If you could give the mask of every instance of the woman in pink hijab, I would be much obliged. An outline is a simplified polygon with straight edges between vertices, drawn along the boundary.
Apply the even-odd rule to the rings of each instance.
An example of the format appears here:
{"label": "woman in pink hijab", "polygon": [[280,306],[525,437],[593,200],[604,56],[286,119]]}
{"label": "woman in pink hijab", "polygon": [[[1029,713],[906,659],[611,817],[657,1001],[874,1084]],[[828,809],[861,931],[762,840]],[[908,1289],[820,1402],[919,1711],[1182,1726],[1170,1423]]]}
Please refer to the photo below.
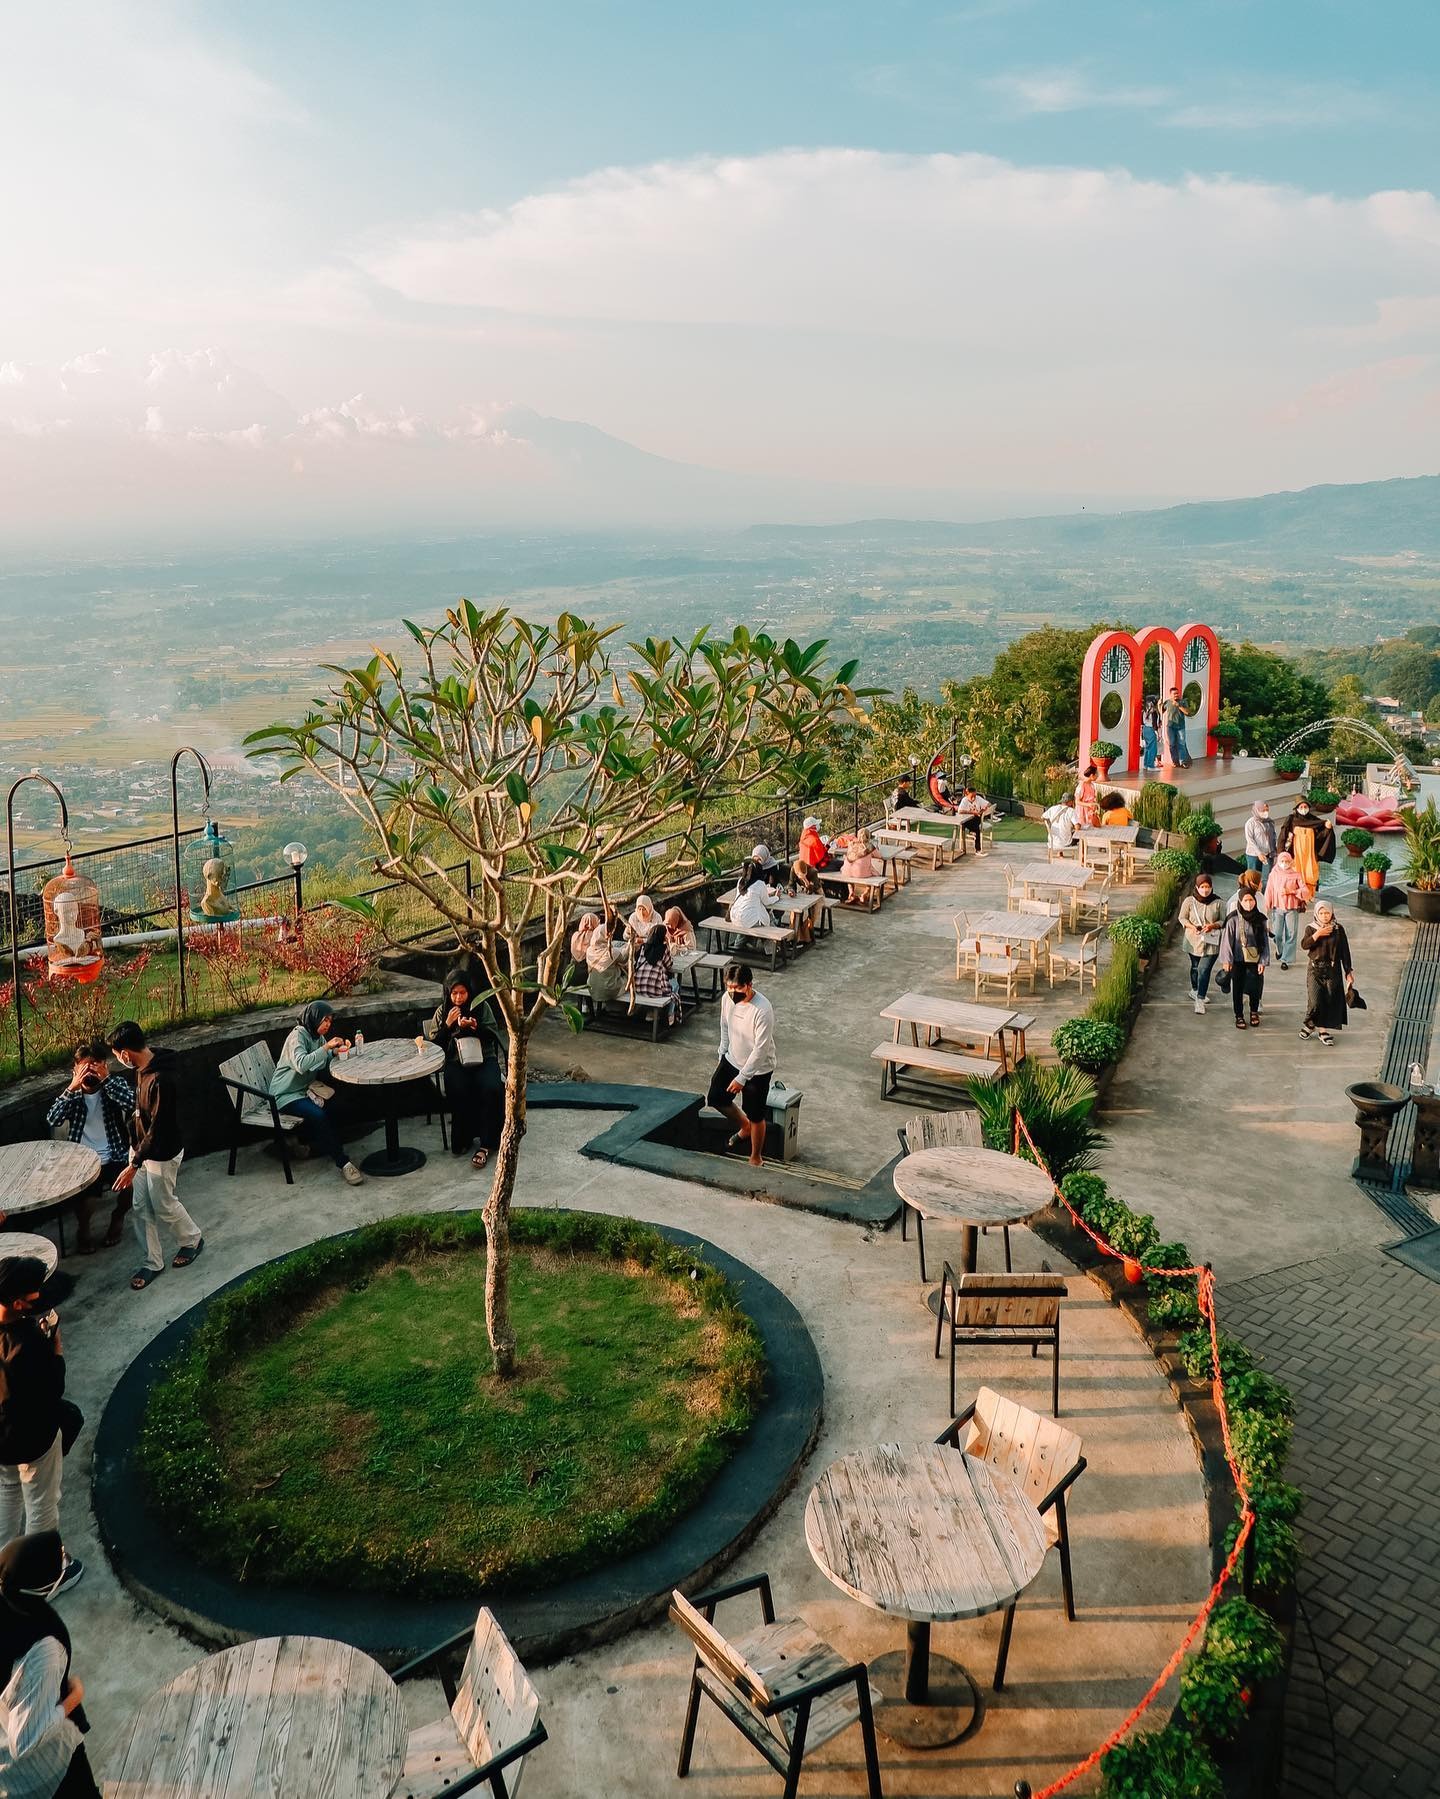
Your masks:
{"label": "woman in pink hijab", "polygon": [[1307,909],[1313,896],[1313,890],[1296,865],[1290,851],[1279,851],[1264,890],[1264,902],[1270,925],[1273,946],[1280,969],[1287,969],[1294,958],[1299,930],[1298,920]]}

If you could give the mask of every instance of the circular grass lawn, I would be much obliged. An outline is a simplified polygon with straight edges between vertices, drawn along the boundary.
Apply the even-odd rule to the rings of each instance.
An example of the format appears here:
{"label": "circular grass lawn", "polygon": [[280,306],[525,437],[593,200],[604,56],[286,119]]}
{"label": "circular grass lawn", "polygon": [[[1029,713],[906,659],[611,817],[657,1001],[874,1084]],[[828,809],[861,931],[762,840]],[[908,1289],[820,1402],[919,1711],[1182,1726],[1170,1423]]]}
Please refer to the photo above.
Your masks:
{"label": "circular grass lawn", "polygon": [[433,1595],[534,1586],[582,1572],[652,1542],[694,1503],[748,1428],[762,1397],[765,1367],[761,1340],[722,1275],[642,1225],[587,1214],[515,1212],[510,1288],[520,1367],[507,1382],[493,1377],[485,1327],[485,1237],[479,1213],[388,1220],[284,1257],[223,1296],[149,1398],[139,1449],[150,1504],[180,1543],[210,1565],[242,1581],[354,1587]]}

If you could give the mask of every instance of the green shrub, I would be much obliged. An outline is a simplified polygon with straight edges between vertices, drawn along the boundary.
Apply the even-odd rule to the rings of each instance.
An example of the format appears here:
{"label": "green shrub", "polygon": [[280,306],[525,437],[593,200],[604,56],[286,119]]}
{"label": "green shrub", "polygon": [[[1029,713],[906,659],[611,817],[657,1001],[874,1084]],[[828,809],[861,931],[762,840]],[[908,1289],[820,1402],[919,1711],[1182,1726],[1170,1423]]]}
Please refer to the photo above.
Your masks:
{"label": "green shrub", "polygon": [[1219,719],[1209,732],[1222,746],[1226,744],[1232,745],[1240,740],[1243,733],[1240,725],[1235,720]]}
{"label": "green shrub", "polygon": [[972,772],[972,778],[978,791],[991,799],[1007,799],[1013,797],[1015,789],[1015,766],[1004,758],[992,756],[982,756],[976,759]]}
{"label": "green shrub", "polygon": [[1370,849],[1374,841],[1374,835],[1366,829],[1356,826],[1349,826],[1340,833],[1340,841],[1345,848],[1355,854],[1361,854]]}
{"label": "green shrub", "polygon": [[[1092,1119],[1097,1092],[1093,1080],[1074,1067],[1041,1065],[1033,1056],[1000,1080],[971,1080],[971,1095],[980,1117],[985,1144],[994,1149],[1011,1151],[1016,1110],[1020,1113],[1053,1180],[1058,1181],[1072,1171],[1090,1166],[1105,1141]],[[1035,1160],[1022,1141],[1021,1158]]]}
{"label": "green shrub", "polygon": [[1250,1485],[1277,1480],[1282,1475],[1293,1436],[1293,1423],[1290,1418],[1259,1410],[1231,1405],[1230,1410],[1231,1445],[1236,1464]]}
{"label": "green shrub", "polygon": [[1084,1216],[1089,1205],[1108,1197],[1108,1186],[1102,1177],[1090,1171],[1076,1170],[1068,1173],[1058,1183],[1066,1198]]}
{"label": "green shrub", "polygon": [[1098,739],[1093,741],[1090,747],[1090,758],[1097,762],[1112,762],[1121,755],[1122,749],[1120,745],[1110,740]]}
{"label": "green shrub", "polygon": [[1279,1673],[1284,1664],[1284,1647],[1280,1631],[1269,1615],[1240,1596],[1222,1603],[1211,1616],[1200,1651],[1181,1672],[1179,1711],[1208,1738],[1224,1741],[1233,1737],[1244,1722],[1256,1683]]}
{"label": "green shrub", "polygon": [[1133,943],[1121,942],[1115,944],[1109,965],[1098,980],[1088,1012],[1089,1017],[1126,1027],[1128,1023],[1139,985],[1138,957]]}
{"label": "green shrub", "polygon": [[1051,1045],[1062,1062],[1093,1075],[1118,1060],[1123,1053],[1126,1041],[1124,1029],[1120,1025],[1083,1016],[1067,1019],[1054,1030]]}
{"label": "green shrub", "polygon": [[1174,803],[1179,796],[1179,791],[1173,784],[1153,779],[1144,783],[1141,787],[1135,809],[1135,817],[1137,824],[1156,831],[1168,831],[1171,827]]}
{"label": "green shrub", "polygon": [[[1255,1514],[1253,1564],[1256,1586],[1275,1593],[1293,1582],[1298,1568],[1300,1542],[1293,1522],[1303,1501],[1299,1489],[1280,1481],[1262,1483],[1251,1488],[1251,1501]],[[1237,1501],[1237,1518],[1228,1531],[1225,1542],[1226,1555],[1232,1551],[1239,1534],[1241,1512]]]}
{"label": "green shrub", "polygon": [[1124,1256],[1132,1257],[1139,1261],[1148,1261],[1151,1250],[1158,1244],[1159,1234],[1152,1215],[1136,1213],[1121,1202],[1115,1202],[1119,1209],[1112,1219],[1106,1235],[1112,1247]]}
{"label": "green shrub", "polygon": [[1329,811],[1337,805],[1341,797],[1339,793],[1327,787],[1316,785],[1307,790],[1306,797],[1315,810]]}
{"label": "green shrub", "polygon": [[1178,820],[1175,829],[1189,840],[1192,845],[1220,837],[1222,833],[1211,807],[1208,803],[1185,814]]}
{"label": "green shrub", "polygon": [[[1177,910],[1185,882],[1181,875],[1167,867],[1157,872],[1151,890],[1136,907],[1133,916],[1151,920],[1163,927]],[[1162,855],[1173,852],[1160,851]]]}
{"label": "green shrub", "polygon": [[1165,1280],[1156,1282],[1150,1296],[1147,1309],[1150,1322],[1156,1325],[1179,1329],[1192,1327],[1199,1322],[1198,1299],[1194,1281]]}
{"label": "green shrub", "polygon": [[1150,867],[1159,873],[1171,873],[1178,877],[1182,882],[1193,878],[1200,866],[1198,858],[1189,851],[1171,847],[1165,847],[1155,851]]}
{"label": "green shrub", "polygon": [[1224,1789],[1218,1770],[1205,1744],[1182,1723],[1172,1722],[1160,1730],[1131,1735],[1108,1752],[1101,1761],[1103,1799],[1223,1799]]}
{"label": "green shrub", "polygon": [[1276,773],[1285,777],[1292,777],[1300,775],[1305,770],[1306,760],[1304,756],[1291,752],[1273,757],[1272,765]]}
{"label": "green shrub", "polygon": [[1137,911],[1116,919],[1109,925],[1109,935],[1113,943],[1132,945],[1139,956],[1151,958],[1159,947],[1163,936],[1162,926],[1150,918],[1143,916]]}
{"label": "green shrub", "polygon": [[1043,762],[1036,762],[1018,771],[1014,779],[1014,796],[1046,808],[1059,803],[1069,795],[1073,788],[1073,780],[1065,770],[1056,771]]}
{"label": "green shrub", "polygon": [[1391,859],[1386,852],[1371,850],[1365,853],[1361,859],[1361,867],[1366,872],[1387,872],[1392,865]]}

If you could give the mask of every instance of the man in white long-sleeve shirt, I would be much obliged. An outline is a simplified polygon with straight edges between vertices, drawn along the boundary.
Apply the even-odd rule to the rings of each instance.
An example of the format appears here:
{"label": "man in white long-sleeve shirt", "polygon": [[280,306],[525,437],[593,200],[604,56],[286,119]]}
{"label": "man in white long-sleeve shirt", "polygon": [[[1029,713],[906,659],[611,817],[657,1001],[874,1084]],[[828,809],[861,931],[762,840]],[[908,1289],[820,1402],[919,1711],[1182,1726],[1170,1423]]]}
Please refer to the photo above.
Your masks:
{"label": "man in white long-sleeve shirt", "polygon": [[767,1119],[767,1098],[776,1064],[773,1008],[764,997],[755,992],[751,967],[734,963],[726,970],[726,992],[721,1005],[719,1060],[709,1088],[706,1104],[730,1118],[737,1128],[729,1146],[734,1149],[748,1148],[751,1166],[762,1167]]}

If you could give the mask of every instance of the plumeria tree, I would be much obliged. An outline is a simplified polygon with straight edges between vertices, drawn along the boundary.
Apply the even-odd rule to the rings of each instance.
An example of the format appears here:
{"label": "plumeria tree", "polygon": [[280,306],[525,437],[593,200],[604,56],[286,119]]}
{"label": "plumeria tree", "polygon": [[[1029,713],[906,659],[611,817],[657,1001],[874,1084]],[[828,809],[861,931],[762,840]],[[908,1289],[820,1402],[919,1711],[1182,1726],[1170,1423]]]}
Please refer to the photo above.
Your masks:
{"label": "plumeria tree", "polygon": [[[497,1374],[514,1372],[515,1342],[509,1306],[509,1215],[526,1119],[526,1075],[532,1033],[561,1004],[570,925],[578,904],[605,891],[605,867],[647,846],[646,885],[664,885],[705,867],[704,822],[708,812],[758,790],[813,795],[826,778],[828,746],[842,717],[864,718],[853,662],[831,670],[823,641],[803,647],[738,628],[728,637],[615,645],[615,634],[566,613],[547,625],[464,601],[433,628],[405,622],[416,651],[406,659],[379,653],[364,667],[331,667],[331,688],[297,724],[277,723],[250,736],[251,754],[280,758],[286,779],[303,774],[322,782],[369,827],[378,871],[413,890],[481,963],[508,1040],[504,1125],[487,1206],[487,1328]],[[451,871],[468,862],[469,880]]]}

